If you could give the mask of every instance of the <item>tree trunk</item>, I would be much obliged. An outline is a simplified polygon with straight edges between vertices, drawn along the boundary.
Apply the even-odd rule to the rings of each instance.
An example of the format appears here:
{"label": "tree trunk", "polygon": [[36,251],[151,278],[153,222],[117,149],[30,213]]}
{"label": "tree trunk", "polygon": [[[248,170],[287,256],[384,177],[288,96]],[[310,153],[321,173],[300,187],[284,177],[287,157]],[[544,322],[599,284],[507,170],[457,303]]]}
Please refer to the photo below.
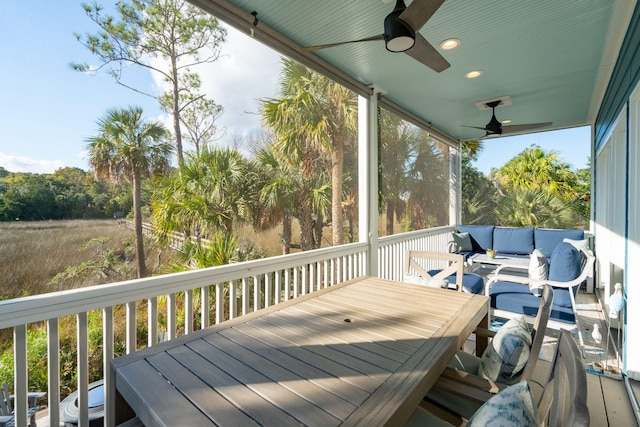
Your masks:
{"label": "tree trunk", "polygon": [[394,201],[390,200],[387,200],[386,219],[386,234],[389,236],[393,235],[394,227],[394,211],[395,213],[394,205]]}
{"label": "tree trunk", "polygon": [[324,223],[324,219],[322,213],[318,213],[317,216],[314,226],[315,230],[314,243],[314,248],[320,248],[322,244],[323,229]]}
{"label": "tree trunk", "polygon": [[339,137],[334,141],[334,145],[332,153],[332,220],[332,242],[333,246],[341,245],[343,242],[343,224],[342,191],[342,177],[344,158],[344,143]]}
{"label": "tree trunk", "polygon": [[283,254],[285,255],[290,253],[291,245],[292,231],[291,220],[291,216],[285,214],[282,225],[282,232]]}
{"label": "tree trunk", "polygon": [[136,259],[137,275],[139,279],[147,276],[145,262],[145,258],[142,227],[141,202],[141,179],[139,171],[135,170],[133,173],[133,200],[134,220],[136,244]]}
{"label": "tree trunk", "polygon": [[179,84],[178,77],[177,65],[175,56],[171,56],[173,94],[173,124],[175,136],[177,157],[179,166],[182,166],[184,163],[183,150],[181,138],[180,119],[179,91],[178,84]]}

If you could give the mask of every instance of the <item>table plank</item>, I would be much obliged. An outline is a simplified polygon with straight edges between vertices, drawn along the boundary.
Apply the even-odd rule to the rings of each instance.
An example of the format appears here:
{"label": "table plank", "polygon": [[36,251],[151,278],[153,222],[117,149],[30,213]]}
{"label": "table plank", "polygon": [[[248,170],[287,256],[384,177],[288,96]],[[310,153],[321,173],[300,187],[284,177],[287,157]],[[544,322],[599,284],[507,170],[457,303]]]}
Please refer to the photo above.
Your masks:
{"label": "table plank", "polygon": [[198,340],[186,345],[208,360],[213,360],[222,371],[233,373],[234,378],[245,386],[258,394],[264,399],[277,406],[297,419],[302,423],[308,425],[314,424],[331,426],[338,425],[340,421],[318,407],[302,398],[285,387],[268,379],[263,373],[243,364],[230,355],[219,351],[209,343],[202,340]]}
{"label": "table plank", "polygon": [[[167,381],[158,374],[157,370],[146,361],[140,363],[126,365],[116,373],[116,381],[118,385],[118,390],[123,397],[136,412],[136,414],[146,426],[175,426],[185,422],[192,426],[211,426],[211,420],[199,411],[195,411],[189,400],[174,387],[167,387]],[[157,404],[160,402],[171,402],[171,405]]]}
{"label": "table plank", "polygon": [[[251,425],[255,424],[264,425],[299,426],[300,422],[296,420],[284,411],[271,403],[220,368],[187,346],[181,346],[167,351],[177,362],[189,367],[190,371],[209,386],[209,390],[205,387],[207,398],[210,398],[208,391],[212,391],[211,386],[221,395],[229,402],[216,403],[214,413],[210,416],[218,425]],[[232,412],[239,410],[254,420],[245,421],[236,414],[237,419],[228,419]],[[233,405],[230,409],[227,405]]]}
{"label": "table plank", "polygon": [[[260,354],[274,364],[287,369],[295,374],[306,378],[311,382],[318,385],[323,388],[330,391],[357,406],[359,405],[371,395],[362,389],[348,382],[343,381],[337,385],[334,380],[334,377],[312,365],[306,363],[274,348],[266,345],[260,349]],[[241,345],[245,345],[251,338],[246,334],[234,328],[229,330],[225,337]]]}
{"label": "table plank", "polygon": [[[263,355],[255,352],[255,343],[247,337],[241,344],[222,336],[218,336],[208,342],[248,366],[260,367],[260,372],[273,381],[297,394],[304,399],[316,405],[337,418],[343,420],[359,406],[351,403],[326,389],[312,382],[308,372],[308,368],[304,370],[305,376],[298,375],[284,367],[278,365]],[[327,375],[319,372],[316,374],[325,376]]]}
{"label": "table plank", "polygon": [[[261,339],[278,350],[286,354],[298,359],[319,369],[334,377],[340,378],[344,381],[348,382],[371,394],[390,374],[379,369],[377,374],[363,374],[362,370],[366,370],[364,366],[360,366],[360,370],[349,367],[344,364],[322,355],[308,348],[300,347],[282,338],[272,334],[265,330],[264,323],[254,322],[250,325],[235,326],[234,330],[242,331],[253,337]],[[227,337],[230,331],[222,331],[221,334]]]}

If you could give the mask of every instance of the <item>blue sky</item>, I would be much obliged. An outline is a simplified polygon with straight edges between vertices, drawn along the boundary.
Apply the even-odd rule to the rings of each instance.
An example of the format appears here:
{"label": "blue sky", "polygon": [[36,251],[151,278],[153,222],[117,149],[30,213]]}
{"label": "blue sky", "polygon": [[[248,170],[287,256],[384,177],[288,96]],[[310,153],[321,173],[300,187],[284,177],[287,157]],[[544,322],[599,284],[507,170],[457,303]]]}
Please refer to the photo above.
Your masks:
{"label": "blue sky", "polygon": [[[85,14],[78,1],[21,0],[0,2],[0,57],[4,60],[0,70],[0,80],[3,84],[0,106],[0,166],[12,172],[50,173],[61,167],[72,166],[89,169],[84,150],[86,138],[95,133],[97,120],[111,107],[137,105],[144,108],[146,118],[161,120],[170,128],[170,120],[157,106],[157,101],[117,85],[104,71],[92,76],[74,71],[68,66],[72,62],[86,62],[95,66],[98,62],[74,37],[74,31],[83,34],[96,31],[96,27]],[[258,99],[275,96],[281,56],[246,36],[228,28],[227,42],[223,44],[222,57],[215,63],[200,69],[205,92],[226,110],[217,124],[227,129],[220,143],[230,144],[259,133]],[[589,151],[589,128],[579,128],[524,136],[488,140],[476,166],[487,174],[492,167],[498,167],[533,143],[546,150],[557,149],[561,158],[576,168],[585,167]],[[132,68],[126,73],[137,86],[156,93],[158,83],[146,72]]]}

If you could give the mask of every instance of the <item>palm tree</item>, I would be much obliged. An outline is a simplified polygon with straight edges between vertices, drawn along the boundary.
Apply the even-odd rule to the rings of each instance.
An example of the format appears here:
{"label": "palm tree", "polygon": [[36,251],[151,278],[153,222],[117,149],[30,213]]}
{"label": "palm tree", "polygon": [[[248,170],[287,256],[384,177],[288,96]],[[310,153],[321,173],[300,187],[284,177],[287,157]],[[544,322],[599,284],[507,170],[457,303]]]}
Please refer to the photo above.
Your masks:
{"label": "palm tree", "polygon": [[143,111],[141,107],[132,106],[127,108],[115,108],[108,110],[105,116],[97,122],[99,130],[96,136],[87,138],[90,163],[97,179],[105,179],[117,182],[123,179],[128,181],[132,184],[133,206],[135,227],[137,271],[138,278],[146,277],[146,272],[142,231],[141,200],[141,180],[155,173],[167,171],[169,167],[169,156],[172,151],[171,145],[164,141],[169,133],[161,123],[143,120],[142,115]]}
{"label": "palm tree", "polygon": [[332,241],[334,246],[344,242],[342,198],[343,174],[345,147],[354,142],[357,125],[357,104],[355,94],[342,86],[292,60],[284,59],[281,80],[281,98],[263,100],[263,117],[267,125],[273,129],[278,138],[279,149],[289,157],[301,159],[301,171],[308,176],[314,173],[318,159],[317,153],[324,153],[330,160],[332,199]]}
{"label": "palm tree", "polygon": [[415,141],[415,132],[413,132],[413,126],[385,110],[380,110],[380,162],[381,166],[380,183],[380,190],[382,198],[382,208],[386,208],[386,235],[394,235],[394,218],[401,219],[405,214],[407,193],[409,184],[407,175],[408,164]]}
{"label": "palm tree", "polygon": [[300,225],[300,249],[307,250],[320,247],[321,243],[317,231],[314,237],[314,212],[316,224],[321,221],[329,206],[328,193],[328,184],[323,174],[307,176],[301,173],[296,160],[288,158],[278,151],[274,145],[271,144],[257,152],[256,159],[263,171],[264,175],[269,177],[265,182],[260,191],[260,197],[261,203],[265,208],[261,216],[262,223],[260,228],[264,229],[273,226],[278,222],[282,223],[283,254],[289,253],[292,246],[292,218],[297,218]]}
{"label": "palm tree", "polygon": [[544,189],[553,195],[565,201],[573,200],[575,196],[576,179],[575,175],[570,169],[569,164],[561,161],[557,151],[551,151],[547,152],[538,146],[532,145],[512,159],[495,173],[495,177],[502,188],[506,190],[516,189],[529,190]]}
{"label": "palm tree", "polygon": [[251,200],[257,197],[251,183],[253,174],[243,156],[236,149],[214,149],[204,145],[198,153],[189,153],[180,169],[162,181],[152,200],[152,207],[154,223],[160,234],[160,239],[175,231],[199,238],[211,238],[217,231],[227,237],[232,235],[236,223],[248,220],[251,216]]}

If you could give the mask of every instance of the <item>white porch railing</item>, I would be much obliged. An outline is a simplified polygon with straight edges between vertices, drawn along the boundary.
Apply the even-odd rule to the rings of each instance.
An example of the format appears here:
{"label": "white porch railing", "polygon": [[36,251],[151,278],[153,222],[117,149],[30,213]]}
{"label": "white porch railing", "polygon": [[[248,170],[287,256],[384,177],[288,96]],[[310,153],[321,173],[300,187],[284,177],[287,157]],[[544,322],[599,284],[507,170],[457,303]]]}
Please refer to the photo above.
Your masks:
{"label": "white porch railing", "polygon": [[[77,330],[77,365],[79,416],[79,426],[88,426],[89,341],[88,336],[88,312],[100,309],[102,317],[104,372],[109,372],[109,364],[114,356],[114,309],[124,306],[126,330],[126,353],[138,350],[136,308],[140,305],[147,305],[147,346],[158,344],[160,334],[170,341],[180,334],[188,334],[194,331],[194,321],[197,317],[203,327],[258,310],[368,273],[368,243],[355,243],[340,246],[205,269],[9,300],[0,302],[0,329],[12,328],[14,344],[14,382],[16,426],[26,426],[28,400],[27,328],[30,323],[46,322],[48,335],[48,391],[50,425],[59,425],[60,379],[59,329],[62,316],[76,316]],[[448,236],[453,227],[441,227],[380,238],[378,244],[378,277],[401,280],[404,251],[408,249],[447,251]],[[109,392],[112,379],[105,375],[105,425],[114,425],[114,420],[110,419],[115,399]],[[184,326],[178,330],[177,298],[184,302]],[[159,325],[159,304],[166,310],[166,325]]]}

